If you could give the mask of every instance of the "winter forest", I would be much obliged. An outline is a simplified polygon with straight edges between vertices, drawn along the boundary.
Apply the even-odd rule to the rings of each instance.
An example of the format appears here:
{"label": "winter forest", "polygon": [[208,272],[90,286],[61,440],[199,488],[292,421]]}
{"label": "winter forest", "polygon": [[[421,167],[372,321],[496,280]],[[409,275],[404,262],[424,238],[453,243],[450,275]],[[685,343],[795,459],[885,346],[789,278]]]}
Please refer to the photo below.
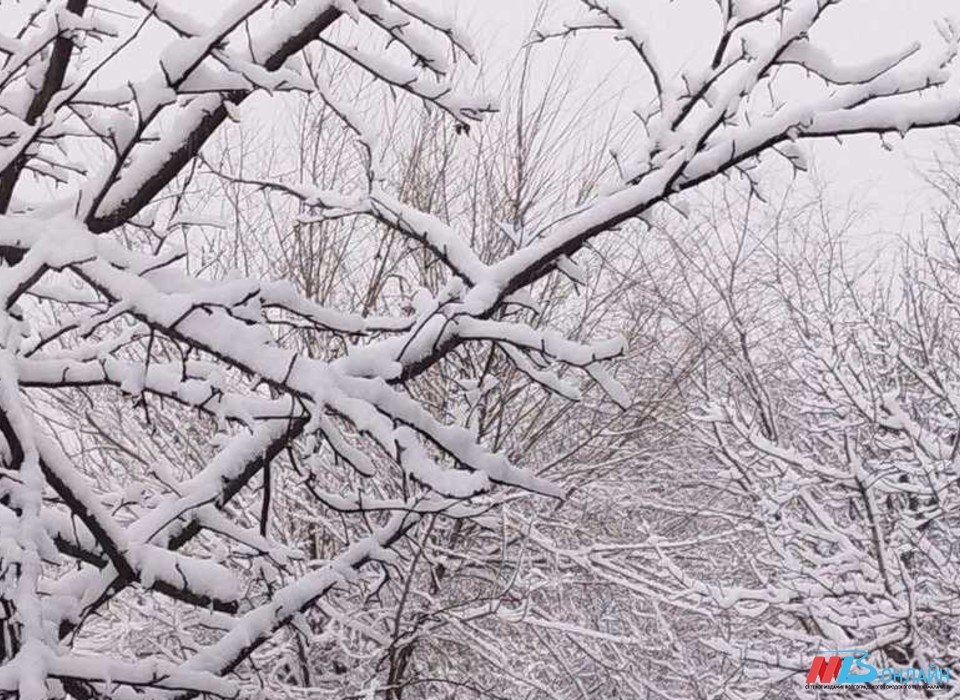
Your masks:
{"label": "winter forest", "polygon": [[[914,36],[901,2],[837,0],[0,0],[0,699],[623,700],[960,697],[960,138],[960,27],[948,2]],[[850,192],[873,175],[878,161],[921,194],[887,196],[895,226]],[[870,27],[886,12],[898,41],[871,40]],[[831,176],[829,163],[847,163],[844,183]],[[925,144],[927,158],[908,159],[910,144]]]}

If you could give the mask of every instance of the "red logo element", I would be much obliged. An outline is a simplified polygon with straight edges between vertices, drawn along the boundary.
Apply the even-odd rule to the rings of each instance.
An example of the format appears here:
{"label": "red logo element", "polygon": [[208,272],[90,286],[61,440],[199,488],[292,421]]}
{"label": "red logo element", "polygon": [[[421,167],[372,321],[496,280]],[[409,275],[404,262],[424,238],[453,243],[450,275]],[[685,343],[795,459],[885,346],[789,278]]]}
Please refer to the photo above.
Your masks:
{"label": "red logo element", "polygon": [[808,683],[816,683],[818,676],[821,683],[831,683],[839,675],[843,662],[843,658],[836,656],[830,656],[828,661],[824,656],[815,656],[811,665],[806,681]]}

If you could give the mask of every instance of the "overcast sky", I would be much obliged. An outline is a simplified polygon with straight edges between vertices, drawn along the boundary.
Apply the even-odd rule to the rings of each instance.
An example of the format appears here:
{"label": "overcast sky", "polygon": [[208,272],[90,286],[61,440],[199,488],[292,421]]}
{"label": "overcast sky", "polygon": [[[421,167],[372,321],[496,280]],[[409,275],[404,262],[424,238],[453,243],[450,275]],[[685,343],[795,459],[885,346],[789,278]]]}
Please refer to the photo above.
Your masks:
{"label": "overcast sky", "polygon": [[[897,138],[889,140],[892,151],[884,150],[876,137],[848,138],[843,145],[825,141],[806,146],[818,171],[831,185],[831,193],[840,201],[853,199],[868,212],[862,223],[863,234],[879,229],[895,232],[916,228],[918,218],[931,195],[916,170],[930,166],[939,152],[949,158],[944,149],[946,133],[942,131],[911,134],[904,142]],[[943,45],[935,24],[952,16],[960,23],[960,3],[946,0],[846,0],[828,16],[814,39],[844,64],[887,53],[919,40],[926,51]],[[468,29],[481,56],[485,73],[495,81],[528,37],[542,0],[419,0],[424,4],[442,8]],[[719,15],[710,0],[651,0],[643,6],[650,8],[645,21],[661,64],[670,75],[696,64],[697,53],[710,50]],[[572,52],[583,90],[593,89],[600,78],[608,78],[607,95],[624,90],[623,110],[630,110],[649,98],[649,84],[645,76],[636,73],[636,61],[624,61],[626,49],[604,36],[579,36]],[[548,0],[547,21],[552,24],[583,13],[577,0]],[[142,70],[145,75],[155,68],[155,62],[138,56],[137,63],[121,62],[116,68],[125,81],[133,71]],[[214,17],[233,0],[211,0],[202,6]],[[173,5],[189,6],[195,13],[196,0],[170,0]],[[256,101],[244,109],[258,109]],[[544,68],[550,65],[549,58],[540,63]],[[157,39],[160,47],[168,37]]]}
{"label": "overcast sky", "polygon": [[[946,132],[912,133],[906,140],[890,139],[891,152],[882,148],[878,137],[846,138],[843,145],[827,140],[807,147],[818,171],[831,185],[831,193],[840,201],[852,199],[867,212],[861,225],[864,234],[879,228],[895,233],[916,227],[922,203],[930,201],[930,190],[924,187],[917,168],[930,167],[938,153],[949,158],[944,148]],[[951,18],[960,24],[960,3],[948,0],[845,0],[825,22],[815,40],[830,50],[839,62],[855,62],[892,51],[918,40],[926,50],[942,46],[936,23]],[[540,0],[428,0],[432,4],[442,6],[472,30],[488,64],[496,64],[517,50],[534,20]],[[673,0],[668,11],[650,17],[651,36],[670,38],[656,45],[664,64],[678,68],[691,60],[717,21],[718,13],[705,0]],[[618,69],[618,49],[608,40],[581,39],[583,45],[577,56],[584,63],[584,71],[597,75]],[[575,16],[578,12],[576,0],[552,0],[548,4],[553,17]],[[638,75],[618,74],[614,83],[637,81]]]}

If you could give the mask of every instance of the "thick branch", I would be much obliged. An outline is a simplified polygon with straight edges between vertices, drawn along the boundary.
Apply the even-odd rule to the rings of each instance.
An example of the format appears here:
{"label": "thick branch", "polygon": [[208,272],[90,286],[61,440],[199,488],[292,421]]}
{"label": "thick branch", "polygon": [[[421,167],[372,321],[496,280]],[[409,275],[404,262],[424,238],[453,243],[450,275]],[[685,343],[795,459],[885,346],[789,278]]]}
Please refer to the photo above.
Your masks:
{"label": "thick branch", "polygon": [[[99,233],[117,228],[132,219],[137,213],[151,202],[156,195],[174,179],[181,169],[195,157],[211,135],[215,132],[229,115],[224,103],[240,104],[252,91],[237,90],[221,95],[219,106],[204,115],[182,138],[180,147],[170,152],[152,168],[151,172],[132,195],[125,198],[111,210],[101,213],[96,210],[92,211],[85,222],[91,231]],[[286,60],[304,48],[330,26],[342,14],[339,10],[329,7],[327,3],[320,3],[324,8],[297,33],[291,36],[261,62],[268,71],[278,70]]]}

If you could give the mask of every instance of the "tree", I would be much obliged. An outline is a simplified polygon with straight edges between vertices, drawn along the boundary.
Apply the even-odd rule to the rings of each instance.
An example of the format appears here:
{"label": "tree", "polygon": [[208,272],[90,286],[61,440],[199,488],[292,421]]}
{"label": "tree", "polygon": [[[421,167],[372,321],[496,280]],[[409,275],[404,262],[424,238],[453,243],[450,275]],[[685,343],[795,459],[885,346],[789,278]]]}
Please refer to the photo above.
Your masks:
{"label": "tree", "polygon": [[[590,557],[561,551],[569,566],[612,576],[626,596],[659,600],[672,627],[669,638],[709,669],[698,692],[709,696],[711,676],[721,679],[715,691],[731,697],[801,697],[814,650],[864,648],[877,668],[946,668],[955,678],[956,632],[946,621],[956,615],[955,500],[957,496],[953,395],[956,342],[951,321],[957,276],[955,210],[941,212],[937,234],[903,241],[894,262],[873,257],[850,233],[857,217],[830,202],[823,189],[802,200],[794,186],[773,206],[760,210],[749,187],[723,187],[682,226],[668,219],[655,222],[646,238],[651,292],[701,358],[682,388],[675,440],[658,448],[659,459],[685,468],[661,491],[653,479],[643,532],[589,548]],[[900,695],[913,698],[921,691],[912,687]]]}
{"label": "tree", "polygon": [[[583,1],[585,14],[534,36],[543,42],[587,30],[608,33],[628,46],[653,99],[637,112],[642,142],[617,154],[608,190],[532,229],[521,215],[512,220],[515,248],[486,261],[459,230],[465,222],[419,209],[390,190],[379,136],[323,71],[330,65],[300,55],[310,45],[350,63],[372,89],[412,98],[447,115],[461,135],[493,106],[453,90],[451,56],[474,58],[468,39],[434,12],[404,0],[237,2],[209,23],[157,1],[99,6],[72,0],[4,6],[0,73],[0,252],[4,261],[0,356],[0,432],[3,436],[0,528],[0,693],[18,698],[237,695],[236,683],[270,646],[364,567],[397,572],[397,552],[426,538],[434,522],[481,518],[490,492],[512,489],[560,498],[558,484],[517,467],[486,440],[417,391],[467,347],[497,347],[528,380],[571,400],[578,395],[561,366],[582,371],[622,405],[630,400],[602,365],[625,351],[622,341],[576,342],[530,322],[531,297],[554,275],[580,276],[573,257],[597,237],[726,172],[755,179],[754,159],[771,151],[802,168],[797,142],[807,139],[942,126],[960,116],[960,98],[947,89],[958,37],[946,26],[944,51],[932,56],[914,47],[849,68],[838,67],[811,37],[840,2],[704,3],[718,17],[711,54],[670,81],[638,13],[614,2]],[[302,90],[322,98],[358,148],[335,188],[279,179],[254,183],[293,199],[314,222],[338,218],[369,220],[398,234],[430,262],[406,313],[373,299],[349,309],[335,293],[327,306],[284,283],[236,274],[218,279],[193,263],[201,252],[170,234],[194,223],[182,207],[203,147],[253,94]],[[180,428],[172,410],[162,420],[182,441],[203,440],[190,464],[140,463],[142,478],[89,472],[74,437],[56,434],[58,398],[81,387],[99,390],[148,425],[166,403],[210,418],[204,429]],[[310,495],[351,522],[339,549],[289,552],[270,531],[272,464],[281,453],[308,478],[311,455],[333,454],[344,475],[342,492]],[[147,617],[161,595],[190,610],[197,632],[186,646],[116,650],[98,626],[127,601]],[[110,71],[149,47],[153,36],[165,37],[156,72],[139,81],[111,81]],[[246,547],[247,556],[218,557],[217,542]],[[263,484],[258,518],[248,491],[255,482]],[[297,343],[280,331],[293,325],[310,343]],[[799,80],[807,97],[785,100]]]}

